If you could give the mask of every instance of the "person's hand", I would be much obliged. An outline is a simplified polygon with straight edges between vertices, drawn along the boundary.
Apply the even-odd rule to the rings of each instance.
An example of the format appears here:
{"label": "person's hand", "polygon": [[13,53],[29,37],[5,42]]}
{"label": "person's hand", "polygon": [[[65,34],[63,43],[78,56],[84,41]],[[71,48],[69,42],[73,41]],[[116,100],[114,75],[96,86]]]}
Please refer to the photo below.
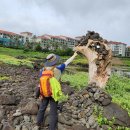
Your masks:
{"label": "person's hand", "polygon": [[75,53],[72,55],[77,56],[78,55],[77,52],[73,52]]}
{"label": "person's hand", "polygon": [[38,98],[42,101],[43,100],[43,96],[41,96]]}

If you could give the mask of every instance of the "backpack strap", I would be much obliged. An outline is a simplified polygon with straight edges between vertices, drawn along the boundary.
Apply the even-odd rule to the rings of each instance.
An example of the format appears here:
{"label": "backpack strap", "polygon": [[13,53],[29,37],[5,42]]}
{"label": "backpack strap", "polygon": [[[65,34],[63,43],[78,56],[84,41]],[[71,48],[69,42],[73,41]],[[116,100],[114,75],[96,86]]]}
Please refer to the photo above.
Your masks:
{"label": "backpack strap", "polygon": [[[56,66],[55,64],[50,70],[53,71],[54,71],[54,70]],[[43,67],[45,71],[47,69],[43,63]]]}
{"label": "backpack strap", "polygon": [[57,66],[55,65],[49,70],[54,71],[55,67]]}

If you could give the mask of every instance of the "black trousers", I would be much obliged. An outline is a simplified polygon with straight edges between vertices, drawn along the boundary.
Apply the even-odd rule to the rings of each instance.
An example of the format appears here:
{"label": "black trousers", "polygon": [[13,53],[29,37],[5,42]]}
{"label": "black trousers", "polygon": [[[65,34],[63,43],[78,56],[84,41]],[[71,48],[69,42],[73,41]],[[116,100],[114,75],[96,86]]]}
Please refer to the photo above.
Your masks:
{"label": "black trousers", "polygon": [[53,98],[51,97],[44,97],[42,101],[41,102],[37,116],[37,123],[40,124],[42,123],[44,118],[44,114],[49,102],[50,102],[50,119],[49,126],[49,130],[56,130],[58,119],[57,106],[58,102],[55,102]]}

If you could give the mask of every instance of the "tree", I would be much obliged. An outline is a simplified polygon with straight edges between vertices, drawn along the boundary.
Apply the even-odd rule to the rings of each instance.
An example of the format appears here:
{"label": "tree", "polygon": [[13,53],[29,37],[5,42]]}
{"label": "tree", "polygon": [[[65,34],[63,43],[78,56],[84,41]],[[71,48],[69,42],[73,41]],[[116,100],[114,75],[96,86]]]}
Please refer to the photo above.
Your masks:
{"label": "tree", "polygon": [[60,44],[56,42],[52,42],[52,46],[53,50],[54,50],[58,49],[59,45]]}
{"label": "tree", "polygon": [[35,48],[36,51],[42,51],[42,48],[40,44],[37,44]]}
{"label": "tree", "polygon": [[30,50],[34,49],[33,48],[32,43],[28,41],[26,41],[25,45],[24,43],[24,48]]}

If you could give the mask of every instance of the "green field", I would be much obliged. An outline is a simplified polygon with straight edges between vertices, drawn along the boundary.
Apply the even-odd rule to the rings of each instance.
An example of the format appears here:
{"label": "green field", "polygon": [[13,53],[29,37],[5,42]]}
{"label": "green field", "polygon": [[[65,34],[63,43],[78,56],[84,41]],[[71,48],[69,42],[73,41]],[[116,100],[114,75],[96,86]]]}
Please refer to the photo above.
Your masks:
{"label": "green field", "polygon": [[23,50],[19,49],[14,49],[8,48],[0,47],[0,54],[12,56],[12,57],[23,56],[26,58],[26,57],[29,58],[42,58],[46,56],[46,54],[44,53],[32,51],[27,51],[27,52]]}
{"label": "green field", "polygon": [[125,66],[129,66],[130,68],[130,58],[121,58],[121,60]]}
{"label": "green field", "polygon": [[[22,65],[20,64],[24,65],[31,66],[32,62],[37,59],[44,59],[48,54],[49,53],[40,52],[30,51],[26,51],[18,49],[12,49],[8,48],[0,47],[0,61],[5,63],[17,65]],[[113,65],[116,66],[125,66],[130,67],[130,58],[113,58],[113,63],[114,61]],[[87,64],[88,64],[87,59],[83,56],[77,56],[71,64],[76,65],[83,66]],[[68,59],[71,56],[62,56],[63,61]],[[23,59],[19,59],[16,57],[21,56],[23,57]],[[6,60],[7,59],[9,60]]]}
{"label": "green field", "polygon": [[[14,65],[28,65],[26,66],[32,67],[32,65],[33,61],[34,61],[38,59],[43,59],[49,54],[47,53],[42,52],[28,51],[26,53],[26,51],[18,49],[12,49],[8,48],[0,47],[0,62],[1,62]],[[87,63],[87,61],[85,57],[77,56],[73,62],[72,64],[79,65],[86,65]],[[64,61],[68,59],[68,58],[72,56],[63,56],[60,58]],[[22,59],[17,58],[19,57],[22,57]]]}
{"label": "green field", "polygon": [[[0,47],[0,62],[1,62],[5,63],[19,66],[20,65],[25,65],[31,67],[32,67],[32,65],[33,61],[37,59],[38,58],[45,58],[47,54],[38,52],[31,52],[33,51],[26,52],[23,50],[17,49],[13,49]],[[17,58],[19,57],[22,57],[22,59]]]}
{"label": "green field", "polygon": [[116,75],[112,75],[107,85],[107,86],[106,90],[110,93],[113,98],[113,102],[115,102],[119,104],[129,112],[129,116],[130,114],[130,78],[128,78]]}

